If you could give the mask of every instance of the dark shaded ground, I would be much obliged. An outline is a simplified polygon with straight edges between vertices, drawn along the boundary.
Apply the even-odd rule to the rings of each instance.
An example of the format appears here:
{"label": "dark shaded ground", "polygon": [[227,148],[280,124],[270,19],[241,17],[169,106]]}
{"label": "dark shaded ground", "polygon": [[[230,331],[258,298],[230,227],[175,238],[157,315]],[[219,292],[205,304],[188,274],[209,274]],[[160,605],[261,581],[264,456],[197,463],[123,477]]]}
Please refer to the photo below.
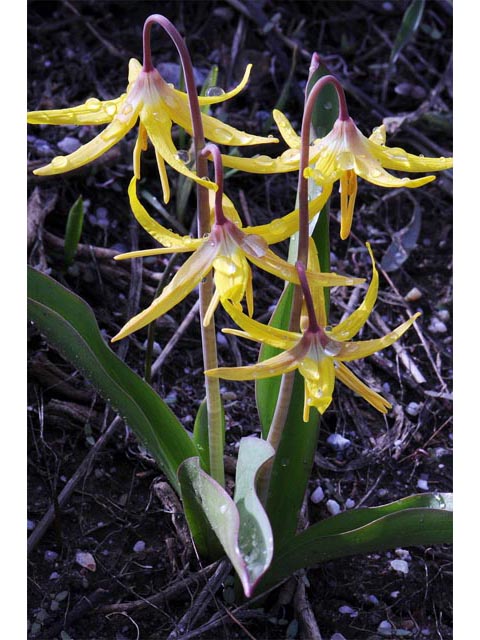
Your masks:
{"label": "dark shaded ground", "polygon": [[[298,46],[294,77],[284,109],[298,130],[301,118],[302,94],[312,51],[318,51],[346,86],[350,111],[365,134],[387,117],[408,115],[388,143],[425,155],[448,155],[451,148],[451,3],[429,0],[415,42],[407,46],[386,84],[390,51],[408,2],[252,2],[247,16],[242,13],[248,2],[29,2],[29,109],[46,109],[76,104],[94,95],[105,100],[125,91],[128,58],[141,56],[141,30],[144,19],[152,12],[164,12],[186,37],[194,63],[201,72],[219,64],[219,86],[229,87],[240,78],[248,61],[255,65],[249,88],[214,114],[248,131],[261,133],[290,72],[294,45]],[[383,275],[379,300],[364,337],[379,335],[419,309],[424,316],[402,341],[402,352],[390,349],[359,364],[358,374],[382,391],[395,407],[385,420],[338,384],[334,402],[324,418],[310,489],[321,484],[326,498],[318,505],[307,502],[310,523],[327,516],[326,500],[333,497],[343,509],[348,498],[363,506],[372,506],[424,490],[451,491],[451,175],[445,174],[420,190],[386,191],[361,182],[352,235],[347,243],[332,239],[334,268],[364,277],[370,270],[363,243],[370,239],[379,263],[393,241],[417,224],[419,235],[405,263]],[[29,608],[30,638],[167,639],[184,613],[199,606],[196,596],[205,583],[182,527],[182,518],[171,516],[177,506],[164,488],[153,488],[163,477],[121,424],[93,459],[58,517],[29,555]],[[72,174],[41,179],[30,172],[61,152],[57,145],[71,136],[85,142],[93,136],[93,128],[29,127],[29,216],[37,219],[48,210],[29,249],[29,263],[49,273],[90,302],[106,338],[113,336],[128,318],[151,301],[161,263],[145,259],[143,273],[136,264],[116,263],[101,248],[117,251],[151,246],[151,241],[132,221],[126,196],[134,133],[95,163]],[[374,639],[381,621],[391,622],[390,637],[451,639],[451,548],[410,548],[409,574],[401,577],[389,565],[401,551],[335,561],[308,571],[307,594],[324,640],[338,632],[348,640]],[[85,381],[46,344],[33,325],[29,329],[29,526],[35,526],[115,417]],[[271,639],[303,637],[293,599],[297,579],[270,596],[261,609],[237,611],[201,635],[192,632],[230,606],[227,579],[189,631],[178,637]],[[154,379],[154,385],[189,429],[203,393],[198,382],[202,359],[196,317]],[[260,223],[294,208],[296,176],[253,177],[236,175],[228,178],[227,191],[245,217]],[[259,428],[250,385],[224,384],[230,456],[241,436]],[[79,254],[69,271],[63,270],[62,247],[67,211],[80,194],[86,202],[87,212]],[[164,348],[193,304],[191,296],[158,323],[157,342]],[[145,331],[114,347],[135,370],[142,371]],[[279,283],[256,274],[256,286],[264,286],[256,317],[264,317],[280,292]],[[174,47],[158,30],[153,39],[156,63],[178,63]],[[256,348],[239,341],[220,349],[222,362],[232,364],[236,354],[253,363]],[[149,151],[144,166],[145,188],[162,201],[153,156]],[[335,431],[353,442],[341,458],[325,441]],[[332,321],[338,320],[349,304],[352,291],[336,291]],[[190,583],[168,598],[148,604],[153,595],[194,575]],[[92,553],[97,566],[94,573],[75,562],[77,551]],[[188,229],[194,207],[192,203],[182,222]],[[332,201],[332,218],[337,220],[338,194]],[[175,213],[175,198],[168,209]]]}

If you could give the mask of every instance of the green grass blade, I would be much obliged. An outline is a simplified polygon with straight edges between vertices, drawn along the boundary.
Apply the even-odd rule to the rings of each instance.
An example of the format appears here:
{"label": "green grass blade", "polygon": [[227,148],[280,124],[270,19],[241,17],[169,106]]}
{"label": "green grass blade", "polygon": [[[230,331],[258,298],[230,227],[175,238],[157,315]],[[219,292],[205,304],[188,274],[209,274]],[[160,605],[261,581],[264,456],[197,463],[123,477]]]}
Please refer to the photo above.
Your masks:
{"label": "green grass blade", "polygon": [[418,28],[421,22],[425,5],[425,0],[413,0],[406,10],[399,30],[392,48],[390,59],[390,65],[394,65],[403,49],[411,40]]}
{"label": "green grass blade", "polygon": [[128,424],[135,434],[145,445],[176,490],[180,491],[176,474],[178,467],[183,460],[196,454],[196,448],[181,424],[161,398],[108,347],[101,335],[92,310],[84,301],[51,278],[29,267],[28,272],[28,314],[48,341],[87,378],[105,400],[111,403]]}
{"label": "green grass blade", "polygon": [[64,246],[64,262],[66,268],[72,264],[76,252],[83,228],[84,214],[84,208],[82,196],[79,196],[70,209],[68,214],[65,233]]}

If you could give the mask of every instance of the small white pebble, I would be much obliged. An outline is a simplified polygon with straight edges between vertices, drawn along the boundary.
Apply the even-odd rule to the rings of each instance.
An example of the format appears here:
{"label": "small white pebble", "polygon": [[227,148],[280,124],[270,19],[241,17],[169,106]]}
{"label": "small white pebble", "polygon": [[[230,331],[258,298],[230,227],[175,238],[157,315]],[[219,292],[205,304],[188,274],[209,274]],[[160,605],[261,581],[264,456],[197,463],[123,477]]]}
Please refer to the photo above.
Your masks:
{"label": "small white pebble", "polygon": [[335,500],[331,499],[326,502],[327,509],[331,515],[337,515],[340,511],[340,505]]}
{"label": "small white pebble", "polygon": [[377,495],[382,498],[386,496],[388,494],[388,490],[384,488],[380,488],[377,492]]}
{"label": "small white pebble", "polygon": [[396,548],[395,550],[395,554],[402,560],[408,561],[411,560],[411,556],[408,550],[407,550],[400,548]]}
{"label": "small white pebble", "polygon": [[347,605],[344,605],[339,607],[339,612],[343,614],[347,614],[351,616],[352,617],[357,617],[359,612]]}
{"label": "small white pebble", "polygon": [[57,572],[52,572],[49,577],[50,580],[55,580],[59,578],[60,578],[60,574]]}
{"label": "small white pebble", "polygon": [[76,553],[75,559],[76,563],[82,567],[88,569],[89,571],[96,572],[96,563],[94,558],[91,553],[80,551]]}
{"label": "small white pebble", "polygon": [[69,154],[74,152],[82,146],[80,141],[78,139],[71,136],[67,136],[57,143],[57,145],[65,154]]}
{"label": "small white pebble", "polygon": [[321,486],[317,486],[312,493],[310,497],[310,500],[315,504],[317,504],[321,502],[324,498],[324,492]]}
{"label": "small white pebble", "polygon": [[422,293],[418,288],[414,287],[405,295],[404,300],[408,302],[411,302],[419,300],[422,296]]}
{"label": "small white pebble", "polygon": [[390,597],[394,598],[394,599],[398,598],[398,597],[400,593],[400,591],[396,590],[397,591],[393,591],[390,593]]}
{"label": "small white pebble", "polygon": [[51,562],[55,561],[58,557],[58,553],[54,551],[48,550],[46,550],[44,554],[44,558],[47,562]]}
{"label": "small white pebble", "polygon": [[438,334],[446,333],[448,331],[447,327],[444,322],[443,322],[438,318],[437,317],[433,317],[428,327],[428,329],[431,333]]}
{"label": "small white pebble", "polygon": [[404,560],[396,559],[389,562],[392,569],[404,575],[407,575],[409,571],[409,567],[407,562]]}
{"label": "small white pebble", "polygon": [[417,481],[417,488],[421,490],[428,491],[429,489],[427,478],[423,477],[420,477]]}
{"label": "small white pebble", "polygon": [[450,319],[450,314],[448,310],[446,309],[442,309],[437,312],[437,314],[438,316],[441,321],[446,322]]}
{"label": "small white pebble", "polygon": [[145,542],[141,540],[138,540],[133,547],[133,551],[136,553],[140,553],[144,551],[146,546]]}
{"label": "small white pebble", "polygon": [[409,402],[405,409],[406,413],[410,415],[411,416],[417,416],[419,413],[422,407],[422,405],[418,403],[414,402]]}
{"label": "small white pebble", "polygon": [[327,438],[327,443],[330,447],[336,451],[343,451],[351,445],[351,441],[344,437],[340,434],[334,433]]}
{"label": "small white pebble", "polygon": [[379,600],[378,599],[375,595],[372,594],[367,597],[367,601],[375,606],[379,604]]}
{"label": "small white pebble", "polygon": [[33,528],[34,530],[36,525],[34,521],[28,519],[27,522],[27,530],[32,532]]}
{"label": "small white pebble", "polygon": [[384,630],[388,630],[392,629],[392,626],[390,622],[386,620],[382,620],[378,626],[377,630],[380,631]]}
{"label": "small white pebble", "polygon": [[355,506],[355,502],[353,499],[349,498],[345,501],[345,508],[347,509],[351,509]]}

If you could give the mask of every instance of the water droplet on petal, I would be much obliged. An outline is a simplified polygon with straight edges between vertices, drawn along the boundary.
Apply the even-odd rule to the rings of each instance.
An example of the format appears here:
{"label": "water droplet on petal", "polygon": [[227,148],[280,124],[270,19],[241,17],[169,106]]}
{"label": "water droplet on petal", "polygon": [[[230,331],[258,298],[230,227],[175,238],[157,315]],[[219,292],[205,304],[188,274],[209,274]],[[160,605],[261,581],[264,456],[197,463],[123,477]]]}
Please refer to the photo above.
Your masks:
{"label": "water droplet on petal", "polygon": [[117,110],[117,108],[115,104],[110,104],[106,106],[106,109],[105,109],[108,115],[113,116],[116,114]]}
{"label": "water droplet on petal", "polygon": [[298,163],[300,159],[300,151],[296,149],[288,149],[282,153],[280,157],[281,157],[282,162],[283,162],[287,164],[293,164],[293,165]]}
{"label": "water droplet on petal", "polygon": [[374,168],[370,168],[368,173],[370,178],[377,178],[382,175],[382,171],[380,169],[373,167]]}
{"label": "water droplet on petal", "polygon": [[220,87],[214,86],[209,88],[208,88],[205,95],[208,97],[213,97],[220,96],[225,94],[225,91]]}
{"label": "water droplet on petal", "polygon": [[323,104],[323,108],[328,111],[331,110],[332,110],[333,106],[331,102],[326,102]]}
{"label": "water droplet on petal", "polygon": [[64,168],[68,165],[68,161],[66,157],[64,156],[57,156],[52,159],[51,162],[52,167],[59,168]]}
{"label": "water droplet on petal", "polygon": [[341,169],[345,170],[354,169],[354,154],[349,151],[343,151],[338,153],[336,158],[339,165]]}
{"label": "water droplet on petal", "polygon": [[90,98],[86,100],[86,105],[90,111],[96,111],[100,110],[101,106],[101,103],[99,99],[95,98]]}
{"label": "water droplet on petal", "polygon": [[259,164],[259,165],[267,167],[272,166],[274,162],[273,159],[268,156],[265,155],[261,155],[254,158],[255,164]]}
{"label": "water droplet on petal", "polygon": [[228,144],[233,140],[234,136],[230,131],[224,128],[218,127],[214,132],[214,136],[212,136],[212,139],[221,144]]}

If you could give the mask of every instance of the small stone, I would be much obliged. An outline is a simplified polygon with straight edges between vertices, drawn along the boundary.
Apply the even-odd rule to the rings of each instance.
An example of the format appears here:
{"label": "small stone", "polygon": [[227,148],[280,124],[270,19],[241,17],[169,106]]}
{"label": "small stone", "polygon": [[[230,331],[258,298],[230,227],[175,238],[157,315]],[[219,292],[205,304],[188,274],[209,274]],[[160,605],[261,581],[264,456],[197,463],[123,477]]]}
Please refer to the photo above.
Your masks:
{"label": "small stone", "polygon": [[446,322],[450,320],[450,312],[446,309],[442,309],[437,312],[437,315],[441,321]]}
{"label": "small stone", "polygon": [[144,541],[142,540],[138,540],[133,547],[133,551],[136,553],[142,553],[145,549],[146,545]]}
{"label": "small stone", "polygon": [[390,593],[390,597],[394,599],[398,598],[400,591],[396,590],[397,591],[393,591]]}
{"label": "small stone", "polygon": [[218,345],[224,348],[228,348],[229,344],[228,340],[224,334],[220,332],[217,332],[216,336]]}
{"label": "small stone", "polygon": [[335,500],[331,499],[327,501],[326,505],[327,509],[331,515],[337,515],[340,511],[340,505]]}
{"label": "small stone", "polygon": [[324,492],[321,486],[318,486],[312,493],[310,497],[310,500],[315,504],[317,504],[321,502],[324,498]]}
{"label": "small stone", "polygon": [[347,614],[351,617],[357,617],[359,612],[347,605],[344,605],[339,607],[339,612],[343,614]]}
{"label": "small stone", "polygon": [[355,502],[353,499],[349,498],[345,501],[345,508],[347,509],[351,509],[355,506]]}
{"label": "small stone", "polygon": [[423,473],[417,481],[417,488],[426,491],[430,490],[429,489],[428,480],[428,476],[424,474]]}
{"label": "small stone", "polygon": [[413,416],[417,416],[419,413],[422,407],[421,403],[411,402],[406,406],[405,410],[408,415]]}
{"label": "small stone", "polygon": [[346,638],[340,633],[337,632],[332,635],[330,640],[346,640]]}
{"label": "small stone", "polygon": [[35,529],[36,524],[34,521],[27,519],[27,530],[29,531],[33,531],[31,530]]}
{"label": "small stone", "polygon": [[56,579],[60,578],[60,574],[57,572],[52,572],[49,577],[49,580],[56,580]]}
{"label": "small stone", "polygon": [[422,297],[422,293],[418,288],[414,287],[405,295],[404,300],[408,302],[413,302],[418,300]]}
{"label": "small stone", "polygon": [[401,574],[406,575],[408,574],[409,570],[409,566],[407,562],[404,560],[396,559],[389,562],[392,569]]}
{"label": "small stone", "polygon": [[392,626],[390,622],[386,620],[382,620],[378,626],[377,630],[380,631],[384,631],[391,630],[392,628]]}
{"label": "small stone", "polygon": [[79,149],[82,145],[80,141],[76,138],[71,136],[67,136],[61,140],[57,145],[60,149],[62,151],[66,154],[70,154],[74,152]]}
{"label": "small stone", "polygon": [[375,595],[371,594],[372,595],[367,596],[367,602],[374,605],[375,606],[379,604],[379,600],[378,599]]}
{"label": "small stone", "polygon": [[388,492],[388,490],[384,488],[380,488],[379,490],[378,488],[377,495],[381,498],[387,496]]}
{"label": "small stone", "polygon": [[421,629],[421,634],[424,636],[429,636],[431,633],[430,629],[426,628],[422,628],[424,629]]}
{"label": "small stone", "polygon": [[46,550],[44,554],[44,559],[48,562],[54,562],[58,557],[58,553],[54,551],[48,550]]}
{"label": "small stone", "polygon": [[431,333],[438,334],[442,334],[447,332],[448,330],[446,324],[441,320],[439,318],[434,316],[431,320],[430,325],[429,323],[428,329]]}
{"label": "small stone", "polygon": [[408,550],[402,549],[403,548],[399,548],[395,549],[395,554],[402,560],[408,561],[411,560],[411,556]]}
{"label": "small stone", "polygon": [[330,447],[336,451],[342,451],[346,449],[351,445],[351,441],[339,434],[333,432],[327,439],[327,443]]}
{"label": "small stone", "polygon": [[77,551],[75,558],[76,563],[90,571],[95,572],[96,570],[96,563],[94,557],[88,552]]}

